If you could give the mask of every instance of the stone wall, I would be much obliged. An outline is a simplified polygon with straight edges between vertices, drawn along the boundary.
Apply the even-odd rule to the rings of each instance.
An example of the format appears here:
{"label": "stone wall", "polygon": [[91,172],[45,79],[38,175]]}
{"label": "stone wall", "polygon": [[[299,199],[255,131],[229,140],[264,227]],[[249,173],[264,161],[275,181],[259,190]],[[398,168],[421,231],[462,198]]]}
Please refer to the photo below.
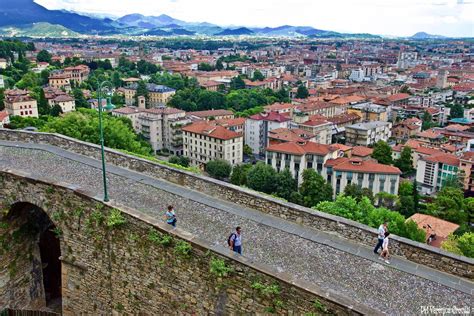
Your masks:
{"label": "stone wall", "polygon": [[[124,313],[147,315],[179,314],[183,315],[256,314],[270,311],[288,315],[314,315],[328,312],[338,315],[377,315],[375,311],[339,295],[323,291],[315,285],[305,283],[234,254],[224,248],[212,246],[188,233],[171,227],[132,209],[94,199],[93,194],[61,183],[52,184],[15,171],[0,170],[0,225],[0,235],[2,242],[2,255],[0,261],[0,307],[38,309],[44,299],[36,281],[34,262],[36,240],[28,235],[11,238],[19,231],[24,231],[25,217],[14,217],[11,212],[19,212],[9,206],[26,202],[41,208],[59,230],[62,267],[62,302],[64,315],[88,314],[92,315]],[[222,263],[231,270],[226,276],[220,276],[209,269],[214,265],[222,268]],[[22,264],[17,264],[15,273],[9,272],[11,260],[21,260]]]}
{"label": "stone wall", "polygon": [[[347,219],[316,211],[290,203],[283,202],[251,190],[239,187],[207,177],[151,162],[147,160],[128,155],[112,149],[107,149],[106,159],[108,163],[140,172],[155,177],[163,179],[218,198],[226,200],[276,216],[324,231],[335,233],[344,238],[372,247],[376,241],[377,231],[372,228]],[[391,240],[391,247],[392,253],[417,263],[422,264],[449,273],[469,279],[474,279],[474,260],[453,254],[428,245],[397,236],[393,236]],[[93,158],[100,159],[99,146],[76,140],[62,135],[43,133],[37,133],[0,129],[0,140],[14,141],[52,145]]]}

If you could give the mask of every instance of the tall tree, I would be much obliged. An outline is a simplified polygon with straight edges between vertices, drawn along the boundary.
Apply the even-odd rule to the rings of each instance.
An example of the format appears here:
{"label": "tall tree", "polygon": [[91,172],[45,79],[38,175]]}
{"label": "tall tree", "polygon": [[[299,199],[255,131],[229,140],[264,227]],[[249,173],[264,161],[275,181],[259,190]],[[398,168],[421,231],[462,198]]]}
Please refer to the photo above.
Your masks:
{"label": "tall tree", "polygon": [[50,114],[51,110],[51,109],[45,96],[44,90],[41,88],[39,92],[38,107],[38,111],[40,115],[46,115]]}
{"label": "tall tree", "polygon": [[429,129],[434,125],[433,123],[431,114],[429,112],[425,111],[423,114],[422,119],[422,129],[423,131]]}
{"label": "tall tree", "polygon": [[264,75],[263,75],[258,69],[254,71],[252,80],[255,81],[261,81],[265,79]]}
{"label": "tall tree", "polygon": [[223,70],[224,68],[223,64],[221,59],[219,58],[216,62],[215,68],[218,70]]}
{"label": "tall tree", "polygon": [[274,193],[276,188],[276,171],[271,166],[266,164],[262,162],[258,162],[257,164],[252,167],[249,171],[247,175],[247,183],[248,187],[257,191],[264,192],[270,194]]}
{"label": "tall tree", "polygon": [[462,105],[458,103],[455,103],[451,106],[450,111],[450,115],[449,115],[451,119],[458,118],[463,118],[464,116],[464,109]]}
{"label": "tall tree", "polygon": [[245,89],[245,83],[240,75],[231,79],[231,81],[230,85],[231,89],[236,90],[241,89]]}
{"label": "tall tree", "polygon": [[309,93],[308,89],[302,84],[298,86],[296,95],[295,97],[299,99],[303,99],[308,98],[309,94]]}
{"label": "tall tree", "polygon": [[37,54],[36,59],[39,62],[46,62],[51,63],[52,57],[52,56],[49,52],[45,50],[42,50]]}
{"label": "tall tree", "polygon": [[287,200],[288,202],[291,198],[292,194],[298,190],[297,180],[293,177],[288,167],[286,169],[276,174],[276,195]]}
{"label": "tall tree", "polygon": [[413,167],[412,150],[409,146],[405,146],[402,150],[399,158],[395,160],[394,165],[400,169],[404,174],[408,174],[413,172],[414,168]]}
{"label": "tall tree", "polygon": [[375,144],[373,152],[371,156],[372,158],[376,159],[379,163],[388,165],[392,164],[392,149],[385,141],[381,140]]}
{"label": "tall tree", "polygon": [[308,207],[312,207],[323,201],[331,201],[333,194],[333,190],[330,184],[326,182],[322,176],[317,173],[314,169],[305,169],[303,172],[303,181],[299,191],[302,196],[303,204]]}
{"label": "tall tree", "polygon": [[135,103],[138,107],[138,97],[143,96],[145,97],[146,107],[149,108],[149,94],[147,86],[145,81],[141,80],[138,83],[137,89],[135,95]]}
{"label": "tall tree", "polygon": [[0,88],[0,111],[4,110],[5,106],[4,105],[4,89],[2,88]]}
{"label": "tall tree", "polygon": [[210,176],[217,179],[221,179],[221,180],[229,177],[231,173],[232,169],[232,167],[228,161],[221,159],[217,159],[219,160],[215,160],[209,161],[206,165],[206,172],[208,172]]}

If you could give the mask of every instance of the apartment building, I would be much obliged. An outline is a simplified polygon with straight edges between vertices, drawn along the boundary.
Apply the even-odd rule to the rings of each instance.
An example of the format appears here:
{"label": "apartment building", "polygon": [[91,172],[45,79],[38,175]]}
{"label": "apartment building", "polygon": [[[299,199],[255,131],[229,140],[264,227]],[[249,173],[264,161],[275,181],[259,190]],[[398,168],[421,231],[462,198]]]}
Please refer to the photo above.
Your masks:
{"label": "apartment building", "polygon": [[57,88],[49,86],[44,88],[43,89],[45,95],[46,101],[47,99],[49,107],[55,107],[53,106],[58,105],[61,107],[62,113],[70,112],[75,110],[75,99],[71,96],[65,92]]}
{"label": "apartment building", "polygon": [[123,107],[112,111],[112,115],[120,117],[127,117],[132,121],[132,125],[135,131],[143,136],[150,144],[155,152],[159,151],[164,149],[175,155],[183,155],[183,138],[181,128],[192,121],[186,117],[185,111],[173,108],[162,107],[160,108],[148,109],[133,107]]}
{"label": "apartment building", "polygon": [[28,90],[13,89],[15,90],[6,90],[4,93],[4,103],[5,109],[9,116],[34,117],[38,117],[37,101],[30,96]]}
{"label": "apartment building", "polygon": [[293,120],[291,123],[292,128],[297,128],[305,131],[313,135],[316,142],[323,144],[332,144],[332,131],[334,127],[334,124],[330,122],[320,115],[309,115],[299,112],[295,112],[293,116]]}
{"label": "apartment building", "polygon": [[380,121],[388,121],[387,109],[383,106],[371,103],[362,103],[360,104],[356,104],[351,106],[347,111],[349,113],[354,113],[361,117],[363,122]]}
{"label": "apartment building", "polygon": [[422,126],[422,122],[420,119],[416,118],[411,118],[404,120],[392,127],[392,133],[395,138],[400,141],[408,140],[409,138],[414,137],[419,133],[421,132]]}
{"label": "apartment building", "polygon": [[48,82],[50,87],[58,89],[63,89],[66,91],[70,91],[71,89],[71,85],[70,78],[69,74],[63,73],[59,72],[61,73],[53,73],[49,75]]}
{"label": "apartment building", "polygon": [[[163,85],[159,85],[148,83],[147,85],[148,95],[147,104],[149,108],[158,107],[166,105],[169,100],[176,92],[176,90]],[[136,99],[135,97],[138,86],[138,83],[134,82],[130,82],[123,90],[125,99],[125,104],[128,106],[132,106],[136,105]]]}
{"label": "apartment building", "polygon": [[422,194],[434,194],[442,188],[448,179],[456,178],[459,174],[460,159],[451,154],[441,153],[440,154],[430,155],[422,157],[417,161],[416,174],[416,181],[420,186]]}
{"label": "apartment building", "polygon": [[375,194],[382,192],[386,192],[392,194],[398,194],[398,190],[401,171],[395,167],[378,163],[372,160],[363,160],[357,157],[348,158],[343,157],[329,160],[324,164],[325,168],[322,175],[334,189],[334,197],[343,192],[346,186],[350,184],[355,184],[361,187],[370,189]]}
{"label": "apartment building", "polygon": [[89,76],[90,71],[89,67],[86,65],[79,65],[71,67],[67,67],[64,69],[64,73],[68,75],[71,81],[73,81],[77,84],[81,84],[83,82],[88,79],[88,74]]}
{"label": "apartment building", "polygon": [[350,146],[367,146],[376,143],[381,140],[386,141],[391,137],[391,130],[392,124],[389,122],[377,121],[372,122],[360,123],[350,125],[345,127],[346,144]]}
{"label": "apartment building", "polygon": [[243,135],[229,130],[222,126],[217,125],[211,122],[201,121],[186,126],[182,128],[183,134],[183,155],[189,158],[192,165],[196,165],[202,167],[211,160],[222,159],[228,161],[231,165],[235,165],[241,163],[243,159]]}
{"label": "apartment building", "polygon": [[337,158],[340,154],[343,155],[337,148],[330,145],[320,144],[314,142],[301,140],[303,141],[280,142],[271,145],[266,148],[266,163],[270,165],[278,171],[281,171],[288,167],[294,178],[298,180],[298,184],[301,184],[303,180],[302,176],[304,169],[312,168],[321,174],[323,171],[323,166],[327,160]]}
{"label": "apartment building", "polygon": [[245,144],[249,146],[254,154],[265,155],[265,149],[268,144],[268,132],[280,128],[288,128],[291,120],[289,117],[276,112],[264,112],[259,114],[253,115],[248,118],[245,123]]}

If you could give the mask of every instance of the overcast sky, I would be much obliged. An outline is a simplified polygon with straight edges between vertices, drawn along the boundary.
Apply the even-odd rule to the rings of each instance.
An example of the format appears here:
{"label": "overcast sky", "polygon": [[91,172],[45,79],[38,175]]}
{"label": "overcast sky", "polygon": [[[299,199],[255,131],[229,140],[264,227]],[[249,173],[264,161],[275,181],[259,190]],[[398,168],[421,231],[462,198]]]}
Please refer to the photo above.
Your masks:
{"label": "overcast sky", "polygon": [[154,15],[167,14],[174,18],[192,22],[208,22],[220,25],[234,25],[255,26],[306,25],[321,29],[354,33],[365,32],[374,34],[408,36],[420,31],[449,36],[465,36],[474,37],[474,0],[231,0],[76,0],[34,0],[49,9],[65,9],[93,13],[110,14],[118,16],[133,13],[140,13],[146,15]]}

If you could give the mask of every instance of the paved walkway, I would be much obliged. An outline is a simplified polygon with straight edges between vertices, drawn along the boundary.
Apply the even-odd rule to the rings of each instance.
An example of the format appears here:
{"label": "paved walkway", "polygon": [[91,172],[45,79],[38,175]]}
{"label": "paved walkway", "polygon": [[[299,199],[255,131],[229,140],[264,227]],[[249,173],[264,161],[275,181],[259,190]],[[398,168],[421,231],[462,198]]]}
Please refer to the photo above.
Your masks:
{"label": "paved walkway", "polygon": [[[334,291],[386,313],[396,315],[419,315],[421,306],[460,307],[472,305],[474,290],[473,284],[463,279],[428,268],[400,258],[393,258],[391,265],[382,264],[372,252],[372,249],[352,243],[333,235],[306,227],[188,189],[171,183],[122,168],[108,165],[108,175],[111,198],[123,204],[161,218],[165,205],[172,204],[176,206],[180,227],[193,233],[215,244],[224,246],[228,235],[235,225],[243,226],[244,246],[244,255],[256,261],[264,263],[280,271],[284,271],[304,280],[316,283],[329,291]],[[47,145],[15,143],[0,141],[0,166],[20,170],[53,180],[74,184],[89,190],[95,190],[102,193],[100,162],[56,147]]]}

